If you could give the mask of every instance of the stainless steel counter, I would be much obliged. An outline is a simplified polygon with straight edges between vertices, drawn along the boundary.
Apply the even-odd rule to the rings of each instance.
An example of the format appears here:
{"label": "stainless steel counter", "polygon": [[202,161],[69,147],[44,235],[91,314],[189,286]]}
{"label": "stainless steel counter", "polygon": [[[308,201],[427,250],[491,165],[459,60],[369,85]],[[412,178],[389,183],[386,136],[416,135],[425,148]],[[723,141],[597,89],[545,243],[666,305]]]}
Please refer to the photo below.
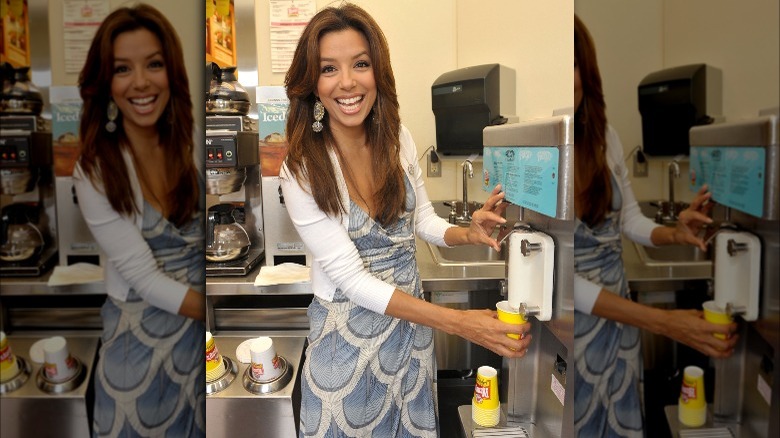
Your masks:
{"label": "stainless steel counter", "polygon": [[31,368],[30,376],[23,385],[14,391],[2,395],[1,412],[3,418],[0,436],[30,437],[51,436],[52,430],[57,430],[60,436],[89,436],[92,418],[92,375],[98,347],[98,336],[66,335],[69,352],[80,361],[87,370],[82,381],[73,389],[60,393],[47,393],[40,389],[36,382],[40,379],[42,364],[31,361],[29,351],[31,346],[44,336],[16,335],[7,337],[15,355],[23,358]]}
{"label": "stainless steel counter", "polygon": [[[490,289],[494,290],[498,288],[500,280],[505,277],[505,269],[503,265],[485,266],[441,266],[436,264],[426,243],[418,238],[417,243],[417,259],[424,290],[429,292],[440,291],[469,291]],[[254,281],[260,271],[259,267],[250,272],[246,277],[207,277],[206,293],[210,296],[229,295],[247,295],[270,294],[278,295],[295,294],[311,294],[311,283],[290,284],[258,287],[254,285]],[[261,266],[266,266],[264,261]]]}
{"label": "stainless steel counter", "polygon": [[[300,417],[300,375],[305,337],[290,335],[274,335],[264,332],[241,336],[232,334],[228,335],[224,334],[215,336],[216,345],[222,355],[230,358],[238,364],[237,376],[228,387],[221,391],[208,396],[206,400],[207,420],[207,436],[252,437],[261,436],[288,437],[296,436]],[[250,365],[237,362],[236,349],[244,340],[260,335],[272,337],[277,354],[283,357],[292,369],[293,375],[291,381],[277,392],[262,395],[249,392],[243,385],[242,380]]]}
{"label": "stainless steel counter", "polygon": [[99,282],[80,284],[61,286],[49,286],[48,282],[54,269],[39,277],[3,277],[0,281],[0,295],[5,296],[36,295],[49,295],[53,294],[62,295],[97,295],[106,293],[104,282]]}

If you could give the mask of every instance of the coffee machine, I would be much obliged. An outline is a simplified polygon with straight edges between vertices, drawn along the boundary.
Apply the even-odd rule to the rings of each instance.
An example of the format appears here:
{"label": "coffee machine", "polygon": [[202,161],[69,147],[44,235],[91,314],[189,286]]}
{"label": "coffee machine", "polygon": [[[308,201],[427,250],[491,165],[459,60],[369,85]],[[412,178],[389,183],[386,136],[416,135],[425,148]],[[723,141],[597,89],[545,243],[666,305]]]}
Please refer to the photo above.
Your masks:
{"label": "coffee machine", "polygon": [[0,236],[0,276],[38,276],[44,273],[51,267],[57,256],[56,219],[56,206],[53,171],[52,138],[49,122],[40,116],[43,105],[42,93],[28,80],[29,67],[14,68],[5,63],[2,67],[3,77],[3,89],[0,101],[0,202],[2,225]]}
{"label": "coffee machine", "polygon": [[[248,116],[250,107],[248,94],[237,80],[235,67],[220,67],[214,63],[209,63],[206,70],[210,78],[206,104],[206,187],[208,216],[207,232],[216,233],[206,237],[206,276],[245,276],[263,260],[264,244],[262,206],[258,144],[259,138],[256,121]],[[216,246],[225,239],[215,234],[226,231],[234,234],[239,228],[246,233],[248,245],[242,242],[241,247],[228,249]]]}

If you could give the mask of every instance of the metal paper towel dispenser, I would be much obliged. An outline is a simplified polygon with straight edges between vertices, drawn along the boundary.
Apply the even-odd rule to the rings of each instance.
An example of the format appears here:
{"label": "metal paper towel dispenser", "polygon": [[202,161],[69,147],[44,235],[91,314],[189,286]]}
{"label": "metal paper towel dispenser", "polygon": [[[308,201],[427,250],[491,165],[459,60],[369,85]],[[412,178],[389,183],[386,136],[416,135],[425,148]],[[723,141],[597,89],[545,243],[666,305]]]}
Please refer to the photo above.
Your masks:
{"label": "metal paper towel dispenser", "polygon": [[694,126],[710,124],[722,114],[722,74],[720,70],[705,64],[693,64],[666,69],[651,73],[643,78],[638,87],[638,102],[642,120],[643,151],[648,155],[663,156],[689,155],[689,129]]}
{"label": "metal paper towel dispenser", "polygon": [[443,74],[436,79],[432,86],[432,109],[435,115],[437,151],[449,155],[465,155],[483,152],[482,131],[487,126],[500,125],[511,119],[516,122],[516,75],[514,69],[498,64],[487,64],[458,69]]}

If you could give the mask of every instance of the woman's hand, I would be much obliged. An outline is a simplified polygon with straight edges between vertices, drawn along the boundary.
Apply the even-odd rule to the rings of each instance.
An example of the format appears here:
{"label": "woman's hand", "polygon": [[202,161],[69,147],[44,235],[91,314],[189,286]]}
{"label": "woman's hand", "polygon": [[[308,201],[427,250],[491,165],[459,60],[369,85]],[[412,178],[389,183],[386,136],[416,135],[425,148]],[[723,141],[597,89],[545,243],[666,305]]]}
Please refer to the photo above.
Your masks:
{"label": "woman's hand", "polygon": [[[455,334],[469,341],[480,345],[501,356],[510,358],[523,357],[526,353],[531,340],[530,330],[531,326],[529,322],[519,325],[506,323],[497,319],[497,312],[486,309],[481,310],[465,310],[456,329]],[[513,339],[507,336],[507,333],[520,335],[521,339]]]}
{"label": "woman's hand", "polygon": [[472,244],[483,244],[491,247],[500,252],[500,246],[495,238],[491,237],[497,224],[503,224],[507,221],[503,216],[508,204],[504,201],[505,193],[501,191],[501,187],[499,183],[492,191],[490,196],[481,209],[475,211],[472,215],[470,224],[467,235],[468,242]]}
{"label": "woman's hand", "polygon": [[[663,313],[663,320],[660,326],[660,334],[687,345],[712,358],[725,358],[731,356],[733,352],[739,336],[734,334],[737,329],[737,324],[733,323],[726,325],[712,323],[705,320],[702,311],[690,309],[688,310],[668,310]],[[726,335],[727,339],[723,340],[716,338],[712,333],[720,333]]]}
{"label": "woman's hand", "polygon": [[707,185],[703,185],[690,205],[690,206],[679,214],[677,224],[674,233],[674,241],[679,244],[685,244],[697,246],[704,251],[708,250],[707,249],[703,239],[697,237],[704,226],[712,223],[712,219],[709,216],[713,206],[713,202],[709,202],[711,195]]}

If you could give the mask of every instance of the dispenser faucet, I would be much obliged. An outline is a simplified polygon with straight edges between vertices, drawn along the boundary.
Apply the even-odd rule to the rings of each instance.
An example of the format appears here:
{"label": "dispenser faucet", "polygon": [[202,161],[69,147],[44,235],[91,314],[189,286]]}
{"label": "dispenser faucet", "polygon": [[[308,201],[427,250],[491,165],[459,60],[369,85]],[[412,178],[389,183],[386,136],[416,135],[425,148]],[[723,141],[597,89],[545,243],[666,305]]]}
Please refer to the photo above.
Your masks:
{"label": "dispenser faucet", "polygon": [[668,168],[669,184],[669,217],[672,221],[677,219],[677,215],[675,203],[674,186],[674,179],[680,177],[680,170],[679,163],[677,159],[673,159],[669,164]]}
{"label": "dispenser faucet", "polygon": [[466,159],[462,164],[463,196],[462,203],[463,201],[463,209],[462,216],[465,220],[469,220],[470,216],[468,200],[468,178],[473,178],[474,175],[472,162],[470,159]]}

